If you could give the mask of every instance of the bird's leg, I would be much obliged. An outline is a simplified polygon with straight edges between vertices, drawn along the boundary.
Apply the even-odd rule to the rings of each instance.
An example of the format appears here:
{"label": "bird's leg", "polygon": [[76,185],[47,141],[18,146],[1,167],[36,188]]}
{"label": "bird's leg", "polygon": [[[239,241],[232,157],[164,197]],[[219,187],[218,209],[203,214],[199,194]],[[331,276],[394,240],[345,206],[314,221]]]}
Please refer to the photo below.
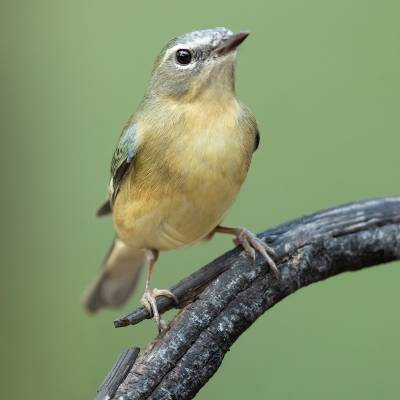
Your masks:
{"label": "bird's leg", "polygon": [[141,299],[141,302],[143,305],[153,317],[157,325],[159,332],[160,332],[166,328],[166,323],[160,317],[157,306],[156,302],[156,298],[160,296],[164,296],[172,298],[178,305],[178,300],[174,294],[168,290],[160,290],[155,288],[151,289],[150,287],[152,276],[154,266],[158,258],[158,250],[151,250],[148,252],[149,256],[149,260],[145,291]]}
{"label": "bird's leg", "polygon": [[260,253],[264,258],[277,279],[280,281],[281,277],[280,273],[273,259],[276,255],[273,249],[266,244],[265,242],[258,238],[251,232],[244,228],[225,227],[225,226],[218,225],[214,231],[219,233],[230,234],[235,236],[233,240],[236,245],[241,245],[249,256],[255,261],[256,251]]}

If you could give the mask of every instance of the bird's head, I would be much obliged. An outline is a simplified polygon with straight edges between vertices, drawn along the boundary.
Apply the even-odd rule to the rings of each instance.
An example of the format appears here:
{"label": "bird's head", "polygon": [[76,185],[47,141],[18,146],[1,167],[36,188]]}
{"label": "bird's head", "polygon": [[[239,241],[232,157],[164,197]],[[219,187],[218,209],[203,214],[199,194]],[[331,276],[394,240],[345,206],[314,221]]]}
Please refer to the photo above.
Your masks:
{"label": "bird's head", "polygon": [[150,96],[157,96],[178,98],[182,101],[186,100],[191,101],[206,93],[217,95],[230,94],[234,92],[234,68],[237,48],[248,36],[247,32],[234,33],[224,28],[213,29],[196,31],[179,36],[170,41],[161,52],[156,61],[153,71],[149,92]]}

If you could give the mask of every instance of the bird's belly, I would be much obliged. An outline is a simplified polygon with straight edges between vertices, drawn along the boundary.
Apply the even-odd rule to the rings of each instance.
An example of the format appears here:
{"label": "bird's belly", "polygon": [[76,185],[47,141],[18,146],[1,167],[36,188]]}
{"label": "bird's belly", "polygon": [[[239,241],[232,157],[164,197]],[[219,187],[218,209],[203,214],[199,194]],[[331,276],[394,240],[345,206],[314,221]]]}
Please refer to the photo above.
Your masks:
{"label": "bird's belly", "polygon": [[[114,207],[114,219],[118,234],[122,240],[136,246],[164,250],[174,249],[194,243],[204,238],[221,222],[234,200],[246,176],[251,157],[253,144],[252,137],[244,132],[226,128],[227,122],[223,120],[213,124],[212,128],[198,131],[194,136],[183,133],[178,140],[172,140],[168,148],[160,152],[161,145],[157,146],[157,151],[148,147],[138,155],[132,176],[127,179],[128,183],[122,186]],[[151,143],[155,145],[155,140]]]}
{"label": "bird's belly", "polygon": [[226,213],[232,204],[238,192],[239,188],[228,187],[222,184],[216,185],[204,184],[188,193],[184,193],[179,196],[174,207],[169,209],[165,214],[160,232],[161,238],[169,239],[170,238],[181,243],[187,245],[194,243],[202,239],[210,233],[223,219]]}
{"label": "bird's belly", "polygon": [[214,170],[212,176],[202,173],[194,173],[185,179],[185,183],[178,183],[172,179],[169,184],[158,187],[151,185],[146,189],[135,190],[134,186],[128,191],[122,190],[114,207],[114,221],[119,237],[125,242],[141,248],[151,248],[159,250],[171,250],[192,244],[204,238],[221,222],[234,200],[240,188],[237,176],[227,176],[223,173],[219,173]]}

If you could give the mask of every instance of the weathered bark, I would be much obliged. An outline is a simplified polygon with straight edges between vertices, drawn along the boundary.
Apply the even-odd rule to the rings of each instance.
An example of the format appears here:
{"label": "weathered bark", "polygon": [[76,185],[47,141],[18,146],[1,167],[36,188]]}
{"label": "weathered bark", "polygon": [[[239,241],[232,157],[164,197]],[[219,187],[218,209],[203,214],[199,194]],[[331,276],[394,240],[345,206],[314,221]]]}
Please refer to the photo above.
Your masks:
{"label": "weathered bark", "polygon": [[[225,354],[237,338],[262,314],[281,300],[300,288],[346,271],[354,271],[366,267],[400,259],[400,197],[364,201],[334,208],[297,219],[258,235],[277,251],[276,261],[283,277],[280,285],[273,275],[263,264],[261,256],[257,258],[255,264],[238,248],[230,251],[185,279],[172,290],[184,306],[171,323],[168,330],[159,336],[139,355],[130,372],[119,386],[115,399],[192,399],[219,367]],[[116,327],[137,323],[150,316],[141,308],[115,322]],[[158,301],[160,311],[166,311],[174,306],[169,299],[163,298]]]}

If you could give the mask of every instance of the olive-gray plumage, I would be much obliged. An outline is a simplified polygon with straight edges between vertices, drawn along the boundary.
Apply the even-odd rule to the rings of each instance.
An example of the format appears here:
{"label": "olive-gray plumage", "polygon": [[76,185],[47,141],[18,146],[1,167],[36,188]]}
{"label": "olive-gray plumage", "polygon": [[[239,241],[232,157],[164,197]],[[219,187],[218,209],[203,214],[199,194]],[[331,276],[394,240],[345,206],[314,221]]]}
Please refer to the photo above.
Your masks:
{"label": "olive-gray plumage", "polygon": [[[195,31],[178,37],[167,43],[155,62],[149,87],[138,109],[130,119],[120,138],[113,156],[109,189],[110,203],[100,207],[99,214],[104,214],[111,209],[117,234],[116,244],[105,264],[105,279],[100,278],[87,295],[86,304],[99,304],[103,307],[119,304],[128,298],[134,286],[123,282],[123,275],[128,280],[138,279],[135,274],[125,275],[127,260],[132,259],[132,271],[138,271],[148,258],[149,269],[145,293],[141,301],[153,315],[159,326],[162,326],[154,299],[161,295],[174,297],[169,291],[150,288],[151,276],[159,251],[175,249],[189,245],[210,237],[216,232],[235,235],[235,243],[240,244],[253,257],[256,251],[261,253],[275,272],[276,267],[270,256],[270,249],[246,229],[225,227],[220,225],[236,197],[247,174],[252,155],[259,143],[259,134],[255,118],[249,109],[236,99],[234,81],[236,50],[249,34],[243,32],[235,34],[223,27],[209,30]],[[117,302],[110,301],[110,291],[114,292],[121,287]],[[102,301],[92,301],[99,296]]]}

